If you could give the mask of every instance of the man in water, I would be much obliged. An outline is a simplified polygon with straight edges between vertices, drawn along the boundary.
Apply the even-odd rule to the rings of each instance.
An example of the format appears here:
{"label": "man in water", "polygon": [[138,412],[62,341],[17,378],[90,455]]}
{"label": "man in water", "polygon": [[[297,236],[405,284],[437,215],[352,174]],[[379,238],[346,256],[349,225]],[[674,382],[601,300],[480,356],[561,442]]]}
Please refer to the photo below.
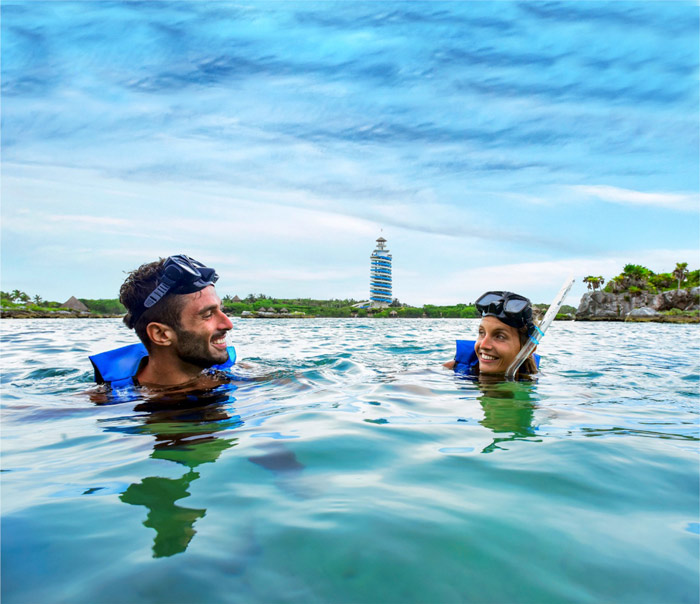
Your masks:
{"label": "man in water", "polygon": [[97,381],[110,383],[113,388],[144,386],[151,388],[198,387],[206,386],[205,381],[215,386],[216,380],[202,374],[205,369],[225,369],[235,362],[235,352],[226,346],[226,333],[233,328],[231,321],[223,312],[213,284],[219,279],[216,271],[184,255],[176,255],[168,258],[145,264],[130,273],[120,289],[120,300],[128,310],[123,323],[134,330],[144,346],[138,344],[91,357]]}

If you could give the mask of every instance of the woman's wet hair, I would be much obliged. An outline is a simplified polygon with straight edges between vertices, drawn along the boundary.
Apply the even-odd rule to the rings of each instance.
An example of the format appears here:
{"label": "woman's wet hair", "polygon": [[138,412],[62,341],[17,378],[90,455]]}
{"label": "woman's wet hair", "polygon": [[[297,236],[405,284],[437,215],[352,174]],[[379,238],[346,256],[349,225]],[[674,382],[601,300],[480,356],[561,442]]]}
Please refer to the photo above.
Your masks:
{"label": "woman's wet hair", "polygon": [[[123,320],[127,327],[134,330],[147,349],[150,349],[151,342],[146,330],[149,323],[154,322],[163,323],[178,331],[180,327],[180,318],[183,302],[183,297],[179,295],[166,295],[159,303],[148,308],[138,317],[138,312],[143,309],[144,301],[158,285],[161,270],[166,260],[162,258],[156,261],[144,264],[129,273],[127,278],[121,286],[119,300],[126,307],[128,311]],[[139,318],[135,321],[133,320],[134,314]]]}
{"label": "woman's wet hair", "polygon": [[[537,365],[533,356],[531,354],[522,364],[518,370],[517,375],[532,375],[538,373]],[[526,326],[517,329],[521,348],[527,343],[529,338],[528,331],[528,327]]]}

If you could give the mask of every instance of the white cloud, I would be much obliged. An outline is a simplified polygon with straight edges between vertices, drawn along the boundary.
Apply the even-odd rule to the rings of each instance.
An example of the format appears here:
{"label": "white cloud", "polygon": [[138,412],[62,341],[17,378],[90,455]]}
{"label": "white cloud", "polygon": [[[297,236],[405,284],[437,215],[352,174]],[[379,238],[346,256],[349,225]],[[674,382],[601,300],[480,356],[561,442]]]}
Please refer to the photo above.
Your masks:
{"label": "white cloud", "polygon": [[581,185],[573,185],[568,188],[579,194],[606,202],[620,204],[663,208],[684,211],[697,211],[700,207],[700,201],[696,193],[670,193],[666,192],[656,193],[644,192],[605,185],[595,185],[591,186]]}
{"label": "white cloud", "polygon": [[676,262],[689,261],[691,270],[697,268],[698,249],[686,249],[674,250],[662,249],[620,252],[604,256],[578,257],[532,262],[482,266],[452,273],[445,277],[418,280],[402,284],[401,300],[418,305],[425,303],[448,304],[459,302],[472,302],[487,290],[504,290],[513,291],[529,297],[536,303],[549,302],[558,291],[568,276],[574,274],[576,281],[565,303],[575,306],[579,304],[580,296],[587,290],[581,279],[589,275],[601,275],[607,280],[619,274],[627,263],[641,264],[656,272],[669,272],[674,268]]}

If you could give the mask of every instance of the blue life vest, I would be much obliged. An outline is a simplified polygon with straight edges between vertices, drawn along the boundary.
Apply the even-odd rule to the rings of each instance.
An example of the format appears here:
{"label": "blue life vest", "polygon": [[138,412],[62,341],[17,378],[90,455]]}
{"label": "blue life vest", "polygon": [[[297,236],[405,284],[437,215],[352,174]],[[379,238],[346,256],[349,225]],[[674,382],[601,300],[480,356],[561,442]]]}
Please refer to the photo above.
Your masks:
{"label": "blue life vest", "polygon": [[[148,357],[148,351],[141,342],[129,345],[94,355],[88,357],[94,366],[95,378],[96,383],[107,383],[114,389],[134,388],[134,379],[144,359]],[[227,347],[229,358],[225,363],[212,366],[209,370],[226,370],[234,365],[236,358],[235,347]]]}
{"label": "blue life vest", "polygon": [[[474,347],[476,341],[470,340],[456,340],[456,350],[454,370],[456,372],[463,373],[469,375],[477,375],[479,362]],[[537,368],[539,369],[540,355],[533,354]]]}

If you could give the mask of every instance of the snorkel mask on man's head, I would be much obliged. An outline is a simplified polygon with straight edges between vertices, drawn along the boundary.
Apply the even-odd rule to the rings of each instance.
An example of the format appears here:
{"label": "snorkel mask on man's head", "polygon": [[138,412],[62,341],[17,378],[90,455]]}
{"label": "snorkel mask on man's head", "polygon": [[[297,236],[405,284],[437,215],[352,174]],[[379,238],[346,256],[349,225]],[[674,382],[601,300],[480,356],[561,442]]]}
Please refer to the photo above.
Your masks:
{"label": "snorkel mask on man's head", "polygon": [[131,311],[130,322],[133,327],[147,309],[152,307],[169,294],[186,294],[199,291],[210,285],[214,284],[218,279],[218,275],[215,270],[183,254],[167,257],[160,270],[157,279],[157,285],[146,298],[141,307]]}
{"label": "snorkel mask on man's head", "polygon": [[518,329],[527,326],[529,335],[535,328],[532,316],[532,307],[529,299],[514,293],[506,291],[491,291],[485,293],[477,300],[475,304],[482,317],[487,316],[493,316],[508,325]]}

